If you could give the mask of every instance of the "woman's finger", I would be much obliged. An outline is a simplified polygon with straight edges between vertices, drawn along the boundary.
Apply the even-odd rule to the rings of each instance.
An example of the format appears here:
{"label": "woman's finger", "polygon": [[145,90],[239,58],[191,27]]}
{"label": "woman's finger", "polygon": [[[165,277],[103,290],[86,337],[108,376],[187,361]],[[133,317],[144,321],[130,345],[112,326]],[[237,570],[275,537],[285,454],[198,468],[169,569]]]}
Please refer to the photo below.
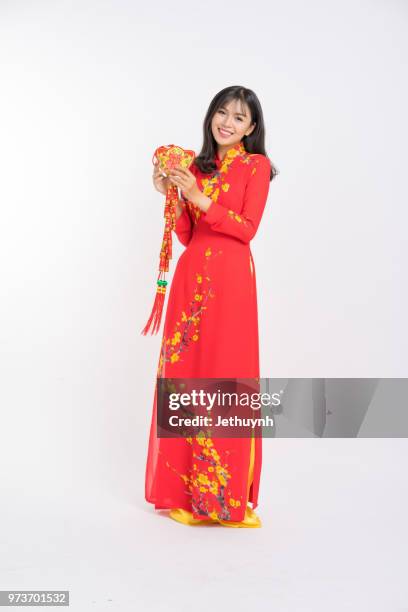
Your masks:
{"label": "woman's finger", "polygon": [[188,175],[190,171],[188,169],[180,167],[176,167],[173,169],[169,171],[178,174],[182,174],[186,176]]}
{"label": "woman's finger", "polygon": [[162,171],[158,168],[154,170],[154,172],[153,176],[156,177],[165,178],[165,176]]}
{"label": "woman's finger", "polygon": [[180,177],[174,176],[169,178],[171,179],[169,180],[174,180],[175,183],[179,186],[183,188],[185,188],[187,184],[186,181],[187,180],[183,177]]}

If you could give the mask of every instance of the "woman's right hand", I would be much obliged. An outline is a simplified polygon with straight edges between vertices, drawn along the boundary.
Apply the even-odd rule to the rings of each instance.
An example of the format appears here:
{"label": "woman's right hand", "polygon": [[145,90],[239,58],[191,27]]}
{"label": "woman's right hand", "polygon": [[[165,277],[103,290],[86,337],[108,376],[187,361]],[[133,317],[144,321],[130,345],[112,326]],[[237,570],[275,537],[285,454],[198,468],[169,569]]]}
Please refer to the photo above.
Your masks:
{"label": "woman's right hand", "polygon": [[159,163],[156,159],[154,163],[153,182],[155,189],[161,193],[161,194],[166,195],[168,188],[170,184],[169,178],[163,175],[160,168]]}

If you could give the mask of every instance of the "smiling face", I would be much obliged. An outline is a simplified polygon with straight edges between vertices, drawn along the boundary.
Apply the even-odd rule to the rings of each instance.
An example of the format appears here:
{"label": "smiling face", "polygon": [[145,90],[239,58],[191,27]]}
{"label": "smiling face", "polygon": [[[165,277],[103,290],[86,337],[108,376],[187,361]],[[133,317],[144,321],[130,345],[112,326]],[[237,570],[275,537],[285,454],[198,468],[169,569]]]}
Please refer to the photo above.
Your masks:
{"label": "smiling face", "polygon": [[229,148],[240,142],[245,135],[249,135],[255,127],[255,122],[253,125],[250,111],[248,105],[238,100],[233,99],[227,103],[225,103],[219,107],[212,118],[211,127],[213,136],[218,145],[219,153],[225,151]]}

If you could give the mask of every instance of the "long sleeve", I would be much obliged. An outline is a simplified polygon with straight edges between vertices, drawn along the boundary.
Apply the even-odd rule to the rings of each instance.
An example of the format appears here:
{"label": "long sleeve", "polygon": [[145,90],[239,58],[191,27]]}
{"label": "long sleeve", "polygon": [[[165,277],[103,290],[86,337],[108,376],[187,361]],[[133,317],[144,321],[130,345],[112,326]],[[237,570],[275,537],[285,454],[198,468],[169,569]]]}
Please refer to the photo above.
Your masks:
{"label": "long sleeve", "polygon": [[191,239],[192,235],[192,220],[185,205],[183,211],[179,217],[176,221],[175,230],[174,230],[179,240],[184,246],[188,245]]}
{"label": "long sleeve", "polygon": [[269,159],[265,156],[258,153],[255,157],[247,184],[245,188],[243,208],[240,214],[221,205],[222,201],[223,191],[220,190],[217,200],[212,202],[206,212],[203,216],[203,220],[210,225],[213,230],[230,235],[240,240],[245,243],[249,243],[255,235],[259,226],[268,197],[270,182],[271,165]]}

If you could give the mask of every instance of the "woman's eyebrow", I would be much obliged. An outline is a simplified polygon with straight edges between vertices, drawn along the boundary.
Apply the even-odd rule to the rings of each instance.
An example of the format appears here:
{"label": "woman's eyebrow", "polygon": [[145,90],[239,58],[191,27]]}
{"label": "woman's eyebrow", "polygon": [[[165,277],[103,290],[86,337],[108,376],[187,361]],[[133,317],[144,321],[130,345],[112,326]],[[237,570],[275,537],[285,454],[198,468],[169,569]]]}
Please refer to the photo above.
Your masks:
{"label": "woman's eyebrow", "polygon": [[[246,116],[246,114],[244,113],[238,113],[238,112],[234,114],[239,115]],[[224,110],[227,110],[226,107],[222,106],[220,108]]]}

